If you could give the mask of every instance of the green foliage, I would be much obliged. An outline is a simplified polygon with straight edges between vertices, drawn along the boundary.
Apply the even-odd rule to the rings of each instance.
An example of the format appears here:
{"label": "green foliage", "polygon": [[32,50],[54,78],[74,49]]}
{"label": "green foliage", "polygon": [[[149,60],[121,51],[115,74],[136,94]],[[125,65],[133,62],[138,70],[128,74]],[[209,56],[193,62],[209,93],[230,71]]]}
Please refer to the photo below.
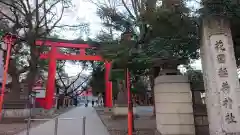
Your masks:
{"label": "green foliage", "polygon": [[105,84],[104,77],[105,79],[104,74],[105,76],[104,71],[99,65],[98,67],[95,67],[97,68],[93,69],[92,73],[92,77],[89,82],[89,85],[92,87],[93,95],[98,95],[96,94],[101,93],[105,91]]}
{"label": "green foliage", "polygon": [[125,80],[125,73],[124,69],[111,69],[109,80],[114,81],[121,80]]}
{"label": "green foliage", "polygon": [[128,67],[130,71],[131,72],[135,75],[136,74],[141,75],[139,74],[144,74],[146,73],[148,68],[150,67],[151,61],[149,57],[144,51],[138,50],[135,48],[136,42],[135,40],[127,41],[123,40],[119,42],[115,40],[116,41],[112,40],[112,42],[105,42],[101,45],[99,53],[105,59],[112,61],[112,68],[115,69],[124,69]]}
{"label": "green foliage", "polygon": [[198,70],[193,70],[191,69],[186,72],[188,73],[186,73],[190,81],[190,82],[195,83],[203,82],[203,75],[202,71]]}
{"label": "green foliage", "polygon": [[150,31],[148,35],[148,42],[146,45],[147,55],[152,58],[176,58],[189,60],[190,59],[197,59],[199,56],[197,49],[199,49],[200,37],[198,30],[199,30],[198,20],[199,19],[195,17],[190,15],[189,11],[184,8],[176,10],[166,10],[165,8],[161,7],[160,7],[147,18],[147,21],[150,26]]}
{"label": "green foliage", "polygon": [[235,54],[238,66],[239,64],[240,66],[240,47],[239,49],[240,41],[240,33],[238,29],[240,26],[240,4],[238,0],[202,0],[202,7],[199,11],[200,15],[201,15],[201,19],[207,17],[221,17],[229,21],[230,23],[233,41],[235,50]]}
{"label": "green foliage", "polygon": [[138,81],[132,84],[133,86],[132,85],[131,91],[136,94],[145,94],[147,89],[147,85],[140,79]]}
{"label": "green foliage", "polygon": [[[105,65],[101,62],[97,63],[94,64],[97,64],[93,67],[95,67],[92,72],[92,76],[90,80],[88,85],[92,87],[93,95],[98,95],[100,93],[105,93],[105,71],[103,67]],[[117,81],[112,81],[112,91],[113,97],[116,97],[118,92],[118,85]]]}
{"label": "green foliage", "polygon": [[112,81],[112,95],[114,99],[116,99],[119,89],[118,82],[116,81]]}
{"label": "green foliage", "polygon": [[240,13],[240,4],[238,0],[202,0],[202,2],[203,8],[200,9],[200,13],[204,16],[219,16],[229,18],[235,17],[239,17]]}
{"label": "green foliage", "polygon": [[[156,1],[152,1],[151,5],[147,2],[140,3],[142,7],[137,7],[138,4],[132,2],[133,8],[135,16],[131,14],[131,11],[127,11],[127,14],[123,12],[116,7],[103,6],[99,6],[98,16],[104,21],[103,25],[108,29],[110,29],[110,33],[106,33],[98,37],[101,41],[106,41],[101,45],[101,49],[99,52],[104,58],[113,62],[113,69],[124,69],[128,68],[130,70],[132,83],[136,83],[135,85],[139,86],[137,90],[146,89],[141,79],[141,76],[148,75],[154,58],[165,58],[182,59],[187,61],[190,59],[197,59],[199,56],[198,52],[200,36],[198,31],[199,29],[199,24],[198,17],[192,16],[189,9],[182,3],[178,6],[168,6],[156,7]],[[122,33],[122,37],[113,38],[112,31],[117,31]],[[131,40],[126,40],[123,34],[131,34]],[[125,6],[124,6],[126,10],[129,9]],[[166,4],[164,0],[164,4]]]}
{"label": "green foliage", "polygon": [[[134,37],[138,37],[139,33],[136,28],[136,24],[145,24],[148,29],[144,31],[140,31],[140,33],[144,33],[143,39],[133,38],[133,41],[126,43],[119,42],[111,46],[113,47],[108,47],[108,54],[106,51],[102,53],[105,57],[117,62],[123,65],[123,63],[134,63],[134,65],[137,65],[136,61],[140,64],[151,65],[146,63],[151,63],[151,59],[156,58],[177,58],[189,60],[190,59],[197,59],[199,56],[197,49],[199,49],[199,44],[200,36],[198,31],[199,27],[198,22],[198,18],[192,16],[187,8],[182,5],[180,7],[176,7],[175,10],[169,10],[164,7],[160,7],[156,8],[150,12],[146,12],[142,13],[140,17],[142,22],[137,22],[140,20],[133,20],[128,16],[119,12],[115,9],[104,7],[100,7],[101,14],[100,18],[109,18],[108,25],[105,24],[106,27],[110,27],[118,31],[131,31]],[[138,56],[137,60],[132,59],[136,57],[131,57],[133,53],[134,50],[134,56]],[[142,59],[142,62],[138,61]]]}
{"label": "green foliage", "polygon": [[0,40],[4,34],[4,33],[1,29],[0,32]]}
{"label": "green foliage", "polygon": [[132,32],[134,29],[135,23],[133,19],[130,18],[132,17],[127,16],[119,11],[115,8],[107,7],[108,6],[104,7],[106,6],[100,6],[98,9],[97,15],[101,18],[100,19],[106,20],[106,19],[109,21],[103,22],[103,25],[108,28],[110,27],[118,31],[122,31],[120,32],[126,31],[126,29],[131,29]]}

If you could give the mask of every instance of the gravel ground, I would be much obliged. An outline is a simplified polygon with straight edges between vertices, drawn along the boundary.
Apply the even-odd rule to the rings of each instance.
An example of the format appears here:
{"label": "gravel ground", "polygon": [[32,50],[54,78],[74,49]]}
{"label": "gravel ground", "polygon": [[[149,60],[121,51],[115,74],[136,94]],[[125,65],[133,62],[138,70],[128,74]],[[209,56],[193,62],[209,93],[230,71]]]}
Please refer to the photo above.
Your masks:
{"label": "gravel ground", "polygon": [[[111,135],[127,135],[127,117],[126,119],[124,118],[113,120],[110,116],[109,114],[104,113],[103,109],[96,109],[97,113],[101,119],[103,123],[104,123]],[[145,116],[141,116],[135,120],[134,124],[136,132],[135,135],[161,135],[157,132],[156,127],[156,123],[155,118]]]}
{"label": "gravel ground", "polygon": [[[13,135],[26,129],[27,124],[25,123],[27,122],[17,122],[15,123],[11,123],[3,124],[5,123],[0,123],[0,135]],[[46,118],[52,118],[56,117],[56,116],[66,112],[74,108],[75,107],[68,107],[70,108],[66,108],[58,110],[54,115],[50,116],[38,116],[37,118],[41,119]],[[31,127],[35,127],[47,121],[32,121],[31,126]]]}

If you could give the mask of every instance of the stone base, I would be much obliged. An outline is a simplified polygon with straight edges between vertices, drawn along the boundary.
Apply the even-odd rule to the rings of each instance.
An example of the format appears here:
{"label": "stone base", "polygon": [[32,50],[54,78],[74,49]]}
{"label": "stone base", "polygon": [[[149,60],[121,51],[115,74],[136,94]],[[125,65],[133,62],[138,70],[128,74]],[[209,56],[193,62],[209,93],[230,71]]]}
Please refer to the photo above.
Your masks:
{"label": "stone base", "polygon": [[104,109],[104,113],[112,113],[113,109],[112,111],[112,108],[105,107]]}
{"label": "stone base", "polygon": [[163,135],[195,135],[195,130],[193,113],[192,102],[190,86],[186,77],[179,75],[166,75],[164,76],[158,76],[155,80],[154,94],[155,94],[156,116],[157,130]]}
{"label": "stone base", "polygon": [[30,113],[30,110],[28,109],[3,109],[2,117],[5,118],[25,118],[29,117]]}
{"label": "stone base", "polygon": [[56,111],[56,110],[57,109],[53,108],[49,110],[48,110],[41,108],[36,108],[35,112],[34,113],[38,115],[45,116],[49,116],[53,115]]}
{"label": "stone base", "polygon": [[0,123],[10,124],[13,123],[22,123],[26,122],[25,118],[26,119],[29,117],[30,113],[29,109],[4,109],[3,108],[2,113],[0,113],[1,116],[2,114],[2,120],[1,118]]}
{"label": "stone base", "polygon": [[[28,118],[30,115],[30,109],[3,109],[2,117],[5,118]],[[40,108],[36,108],[32,109],[32,116],[39,115],[45,116],[52,115],[55,113],[55,109],[47,110]]]}
{"label": "stone base", "polygon": [[[111,118],[115,119],[122,118],[126,118],[128,114],[128,107],[126,106],[116,106],[112,108],[112,113],[113,113],[111,117]],[[133,107],[133,113],[134,117],[138,118],[136,117],[138,117],[136,113],[136,107]]]}

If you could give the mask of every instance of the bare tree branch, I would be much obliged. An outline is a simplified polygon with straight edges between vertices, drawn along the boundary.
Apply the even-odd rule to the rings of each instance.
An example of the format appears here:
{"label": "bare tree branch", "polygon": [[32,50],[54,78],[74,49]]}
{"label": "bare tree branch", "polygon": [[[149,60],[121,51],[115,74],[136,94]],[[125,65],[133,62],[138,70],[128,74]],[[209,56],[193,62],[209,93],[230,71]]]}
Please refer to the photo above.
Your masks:
{"label": "bare tree branch", "polygon": [[[70,87],[74,85],[76,81],[80,79],[82,73],[85,69],[85,65],[80,72],[81,73],[77,73],[79,74],[75,77],[77,78],[73,80],[70,84],[66,85],[63,80],[62,76],[58,73],[59,78],[64,87],[66,93]],[[69,78],[68,77],[68,79],[69,79]]]}
{"label": "bare tree branch", "polygon": [[[26,14],[21,11],[23,10],[21,10],[14,4],[10,4],[4,1],[0,0],[0,4],[2,4],[6,6],[14,8],[16,10],[23,15],[24,15]],[[11,2],[13,3],[15,2]],[[13,1],[13,0],[12,0],[12,1]]]}
{"label": "bare tree branch", "polygon": [[[9,67],[10,76],[23,73],[29,71],[27,74],[27,79],[25,79],[29,81],[29,91],[32,90],[31,85],[35,83],[36,76],[39,72],[39,70],[43,70],[47,67],[38,62],[40,61],[39,56],[43,47],[44,46],[38,47],[35,46],[35,41],[39,38],[44,38],[49,35],[51,31],[59,26],[58,24],[61,20],[63,16],[65,9],[68,8],[67,5],[70,0],[56,0],[52,1],[44,0],[34,0],[35,4],[33,6],[31,0],[0,0],[0,4],[4,6],[4,10],[0,10],[1,19],[0,17],[1,22],[5,21],[10,24],[6,25],[6,31],[16,34],[21,40],[20,42],[26,44],[23,46],[18,42],[13,48],[13,52],[11,60]],[[22,50],[24,46],[28,48],[29,53],[25,54]],[[55,8],[60,8],[61,12],[54,11]],[[27,59],[23,61],[18,59]],[[31,66],[25,66],[29,64]],[[67,85],[64,82],[63,85]],[[69,86],[64,86],[67,87]]]}
{"label": "bare tree branch", "polygon": [[133,9],[136,16],[137,20],[139,19],[139,11],[140,7],[139,2],[138,0],[131,0]]}
{"label": "bare tree branch", "polygon": [[[42,18],[40,19],[39,24],[41,24],[45,18],[52,9],[54,7],[59,3],[61,2],[58,0],[56,2],[51,5],[48,9],[43,9],[45,10]],[[64,8],[64,7],[63,6],[63,8]],[[63,11],[62,12],[63,14]],[[51,20],[51,19],[50,18],[50,20]]]}
{"label": "bare tree branch", "polygon": [[40,36],[41,37],[44,35],[46,35],[55,28],[55,27],[61,20],[63,16],[64,10],[65,9],[63,3],[62,4],[62,8],[60,16],[51,27],[47,30],[46,31],[46,32],[41,33]]}
{"label": "bare tree branch", "polygon": [[6,20],[7,19],[13,23],[15,23],[15,20],[10,17],[5,13],[0,10],[0,14],[2,14],[5,18],[6,16]]}
{"label": "bare tree branch", "polygon": [[121,0],[125,8],[129,14],[131,18],[135,20],[136,19],[126,4],[124,0]]}
{"label": "bare tree branch", "polygon": [[[90,76],[86,78],[82,83],[77,86],[79,87],[77,87],[71,91],[66,94],[69,95],[75,92],[81,87],[83,87],[83,84],[87,82],[87,81],[92,77]],[[78,94],[80,94],[85,90],[83,90]]]}
{"label": "bare tree branch", "polygon": [[62,77],[58,71],[57,73],[59,77],[59,81],[60,80],[64,87],[64,89],[67,87],[64,82],[62,78]]}
{"label": "bare tree branch", "polygon": [[31,9],[30,4],[28,0],[26,1],[27,3],[28,6],[29,4],[29,9],[27,9],[26,4],[25,6],[24,0],[17,0],[14,2],[19,1],[21,3],[19,5],[22,7],[26,14],[28,14],[30,11],[30,7]]}

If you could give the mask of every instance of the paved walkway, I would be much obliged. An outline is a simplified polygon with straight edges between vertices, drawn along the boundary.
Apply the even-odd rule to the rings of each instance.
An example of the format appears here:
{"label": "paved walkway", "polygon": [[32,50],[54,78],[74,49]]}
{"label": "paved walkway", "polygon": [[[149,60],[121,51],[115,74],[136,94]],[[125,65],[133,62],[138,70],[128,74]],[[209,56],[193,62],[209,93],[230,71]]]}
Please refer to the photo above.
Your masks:
{"label": "paved walkway", "polygon": [[[82,124],[83,122],[81,117],[84,116],[86,116],[86,134],[84,135],[109,135],[109,134],[106,128],[98,116],[95,110],[91,107],[86,107],[88,108],[82,107],[78,107],[74,109],[59,116],[59,118],[76,118],[78,119],[70,120],[59,120],[58,130],[58,134],[56,135],[82,135]],[[51,120],[47,122],[36,127],[31,129],[30,131],[30,135],[54,135],[54,120]],[[26,131],[25,131],[18,134],[16,135],[26,135]]]}

